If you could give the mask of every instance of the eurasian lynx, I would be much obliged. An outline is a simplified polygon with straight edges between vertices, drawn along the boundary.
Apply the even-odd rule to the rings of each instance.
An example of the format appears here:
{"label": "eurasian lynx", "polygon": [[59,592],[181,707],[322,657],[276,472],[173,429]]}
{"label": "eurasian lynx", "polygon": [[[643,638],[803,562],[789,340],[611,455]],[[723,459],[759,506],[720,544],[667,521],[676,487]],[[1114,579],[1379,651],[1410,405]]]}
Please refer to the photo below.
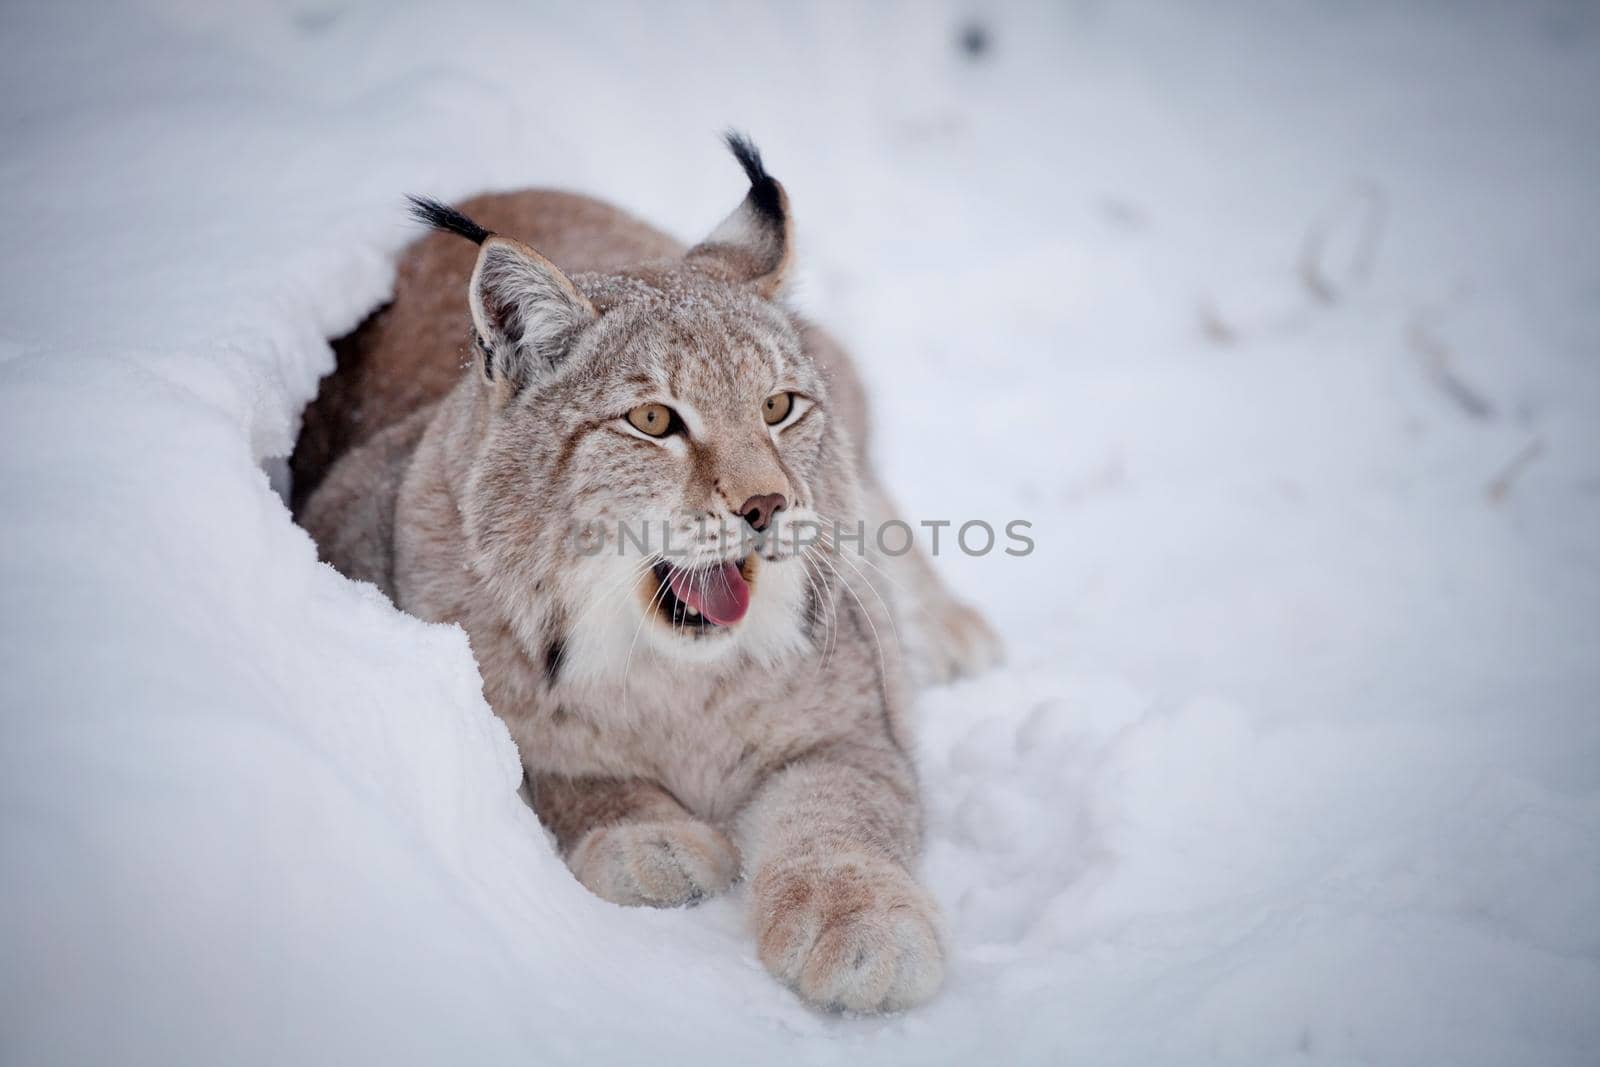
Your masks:
{"label": "eurasian lynx", "polygon": [[416,200],[418,216],[444,231],[420,239],[402,258],[394,301],[342,344],[341,365],[311,409],[295,464],[304,486],[335,458],[301,512],[324,557],[349,576],[377,583],[408,613],[464,627],[480,668],[485,696],[518,741],[534,805],[579,881],[617,904],[669,906],[693,902],[747,876],[760,959],[811,1003],[866,1012],[906,1007],[932,996],[944,973],[937,907],[913,877],[921,813],[906,720],[903,668],[932,681],[985,666],[999,651],[982,617],[950,598],[921,556],[881,557],[852,538],[893,515],[866,462],[867,419],[856,377],[841,350],[779,302],[792,248],[789,200],[747,140],[728,138],[752,185],[742,203],[705,241],[688,249],[608,206],[568,194],[534,191],[482,197],[456,210]]}

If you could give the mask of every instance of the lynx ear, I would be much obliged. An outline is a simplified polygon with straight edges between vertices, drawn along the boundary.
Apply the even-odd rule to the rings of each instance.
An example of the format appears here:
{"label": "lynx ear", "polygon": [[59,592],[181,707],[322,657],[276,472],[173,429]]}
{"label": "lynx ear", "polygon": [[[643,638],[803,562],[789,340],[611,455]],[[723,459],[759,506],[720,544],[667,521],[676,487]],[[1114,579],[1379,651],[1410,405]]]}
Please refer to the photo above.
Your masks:
{"label": "lynx ear", "polygon": [[748,284],[770,299],[780,292],[792,255],[792,233],[787,195],[780,183],[766,172],[757,147],[744,135],[730,131],[724,139],[750,180],[750,190],[739,206],[704,241],[690,249],[685,258],[735,281]]}
{"label": "lynx ear", "polygon": [[458,210],[428,197],[408,196],[412,218],[438,230],[462,237],[481,247],[469,284],[469,302],[482,358],[483,373],[488,380],[502,379],[517,389],[556,368],[577,332],[599,316],[592,305],[554,264],[525,244],[493,233]]}
{"label": "lynx ear", "polygon": [[577,332],[599,316],[592,305],[554,264],[528,246],[503,236],[489,236],[484,240],[469,285],[469,303],[483,352],[485,373],[491,380],[499,374],[519,388],[548,374],[559,365]]}

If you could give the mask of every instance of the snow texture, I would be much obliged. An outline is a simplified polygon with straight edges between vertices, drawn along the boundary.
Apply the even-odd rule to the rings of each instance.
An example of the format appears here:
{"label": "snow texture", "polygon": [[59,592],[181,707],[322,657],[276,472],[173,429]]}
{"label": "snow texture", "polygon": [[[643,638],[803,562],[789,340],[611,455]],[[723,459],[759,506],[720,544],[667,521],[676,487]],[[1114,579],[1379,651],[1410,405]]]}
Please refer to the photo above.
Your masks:
{"label": "snow texture", "polygon": [[[0,707],[0,1061],[17,1064],[662,1062],[1594,1063],[1600,1025],[1600,17],[1583,3],[890,5],[541,7],[306,0],[223,4],[0,7],[0,271]],[[1032,521],[1031,557],[941,555],[940,568],[1004,630],[1009,666],[918,700],[922,778],[931,814],[924,871],[950,918],[954,959],[945,992],[925,1009],[883,1020],[815,1015],[762,973],[743,925],[742,893],[690,911],[618,910],[578,887],[515,794],[519,765],[458,630],[415,621],[318,563],[272,484],[337,336],[386,299],[397,251],[416,234],[401,198],[543,184],[594,192],[693,240],[743,196],[743,180],[715,137],[729,123],[750,130],[793,199],[803,247],[799,304],[851,344],[873,386],[885,473],[912,517]]]}

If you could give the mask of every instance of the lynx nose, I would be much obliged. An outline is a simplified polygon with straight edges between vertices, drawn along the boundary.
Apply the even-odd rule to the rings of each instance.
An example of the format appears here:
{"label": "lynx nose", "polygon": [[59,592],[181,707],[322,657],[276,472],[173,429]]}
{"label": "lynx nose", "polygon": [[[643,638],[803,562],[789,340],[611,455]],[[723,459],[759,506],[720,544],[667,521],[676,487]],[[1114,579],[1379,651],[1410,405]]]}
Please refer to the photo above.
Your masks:
{"label": "lynx nose", "polygon": [[774,493],[750,496],[740,508],[741,515],[750,526],[758,532],[766,530],[776,513],[786,507],[787,501],[783,495]]}

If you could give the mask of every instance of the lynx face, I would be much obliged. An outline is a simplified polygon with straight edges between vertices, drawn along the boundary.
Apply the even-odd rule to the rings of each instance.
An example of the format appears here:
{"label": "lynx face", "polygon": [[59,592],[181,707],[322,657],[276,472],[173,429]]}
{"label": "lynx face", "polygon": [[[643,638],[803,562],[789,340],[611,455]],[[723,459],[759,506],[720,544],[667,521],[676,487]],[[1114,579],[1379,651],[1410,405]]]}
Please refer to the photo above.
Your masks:
{"label": "lynx face", "polygon": [[[790,316],[774,301],[788,257],[788,209],[781,189],[751,154],[742,155],[753,189],[737,212],[682,260],[617,275],[564,275],[538,253],[514,241],[486,234],[469,293],[482,356],[483,443],[460,501],[473,553],[471,564],[509,609],[527,648],[560,647],[566,671],[605,677],[642,654],[706,663],[741,653],[758,662],[773,662],[802,647],[837,567],[811,546],[828,540],[833,522],[858,513],[848,442],[829,416],[827,389]],[[430,219],[458,231],[469,221]]]}
{"label": "lynx face", "polygon": [[842,506],[844,467],[829,415],[825,385],[802,349],[794,326],[777,306],[734,285],[681,273],[651,280],[581,277],[576,280],[600,314],[573,342],[564,366],[548,382],[510,398],[495,418],[470,498],[482,504],[475,539],[492,554],[485,571],[524,574],[536,559],[540,593],[555,593],[574,631],[564,642],[573,656],[598,652],[607,662],[640,645],[680,657],[706,660],[740,647],[766,660],[798,645],[808,592],[826,565],[802,556],[826,512]]}

